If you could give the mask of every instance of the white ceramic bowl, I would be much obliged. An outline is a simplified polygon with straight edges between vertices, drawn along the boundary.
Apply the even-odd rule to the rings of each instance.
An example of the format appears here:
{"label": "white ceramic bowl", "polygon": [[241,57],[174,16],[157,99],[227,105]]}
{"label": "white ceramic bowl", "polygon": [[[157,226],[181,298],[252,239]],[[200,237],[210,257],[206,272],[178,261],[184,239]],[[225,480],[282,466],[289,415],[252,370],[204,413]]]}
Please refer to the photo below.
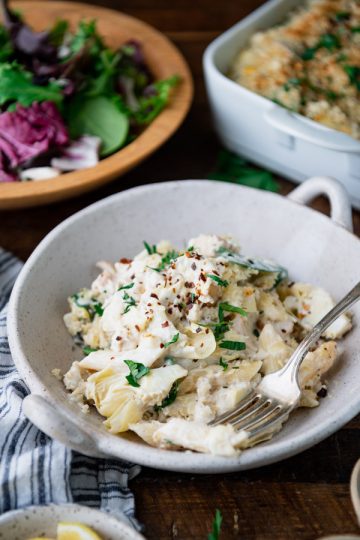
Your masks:
{"label": "white ceramic bowl", "polygon": [[3,514],[0,518],[0,540],[24,540],[31,537],[41,536],[56,537],[56,531],[57,523],[61,521],[78,522],[92,527],[102,538],[102,540],[145,540],[143,536],[136,532],[134,529],[110,515],[104,512],[84,506],[73,504],[64,504],[60,505],[32,506]]}
{"label": "white ceramic bowl", "polygon": [[238,51],[247,45],[250,38],[255,32],[271,27],[284,21],[289,11],[299,6],[299,0],[270,0],[213,41],[206,50],[203,62],[205,79],[209,101],[214,119],[214,126],[223,144],[231,150],[247,157],[258,163],[295,181],[303,181],[310,176],[324,174],[338,177],[350,193],[353,205],[360,209],[360,141],[286,109],[234,82],[226,75]]}
{"label": "white ceramic bowl", "polygon": [[[280,460],[310,447],[334,432],[360,411],[360,334],[357,325],[360,315],[360,305],[355,306],[355,327],[344,341],[344,352],[337,368],[330,378],[329,394],[318,409],[300,411],[295,413],[282,432],[271,441],[245,451],[237,458],[226,458],[187,452],[178,452],[152,448],[133,435],[116,436],[106,432],[98,413],[83,414],[76,404],[70,402],[63,386],[51,373],[53,367],[65,372],[77,355],[62,321],[63,314],[67,311],[67,297],[92,280],[96,276],[94,263],[100,259],[117,260],[121,256],[134,256],[141,247],[144,240],[154,243],[166,237],[181,248],[186,240],[200,233],[230,233],[239,239],[245,253],[275,259],[288,268],[292,277],[322,285],[338,299],[358,281],[360,264],[360,241],[349,231],[351,227],[350,207],[345,193],[340,184],[329,179],[318,178],[310,180],[299,187],[287,198],[270,193],[221,182],[198,180],[171,182],[139,187],[114,195],[83,210],[60,224],[41,242],[23,268],[12,293],[8,322],[10,345],[17,367],[33,393],[25,399],[24,410],[28,417],[45,432],[85,454],[116,457],[162,469],[190,472],[223,472],[255,467]],[[332,207],[332,220],[302,205],[320,193],[328,194]]]}

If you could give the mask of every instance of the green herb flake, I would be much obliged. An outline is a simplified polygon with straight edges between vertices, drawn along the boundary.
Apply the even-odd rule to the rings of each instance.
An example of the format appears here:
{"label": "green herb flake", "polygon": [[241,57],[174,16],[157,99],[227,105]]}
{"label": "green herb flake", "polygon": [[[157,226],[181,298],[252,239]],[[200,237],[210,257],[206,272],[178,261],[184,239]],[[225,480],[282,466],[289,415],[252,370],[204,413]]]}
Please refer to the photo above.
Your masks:
{"label": "green herb flake", "polygon": [[87,355],[91,354],[92,352],[96,352],[98,349],[90,347],[91,346],[85,346],[84,348],[83,346],[83,350],[82,348],[84,354]]}
{"label": "green herb flake", "polygon": [[146,241],[143,241],[145,248],[149,255],[155,254],[157,253],[157,249],[156,245],[154,245],[150,246]]}
{"label": "green herb flake", "polygon": [[118,290],[119,291],[132,288],[134,285],[134,283],[130,283],[130,284],[119,287]]}
{"label": "green herb flake", "polygon": [[232,312],[237,313],[245,317],[249,314],[243,308],[231,305],[232,304],[224,303],[220,303],[218,309],[219,321],[222,322],[224,321],[224,312]]}
{"label": "green herb flake", "polygon": [[360,67],[358,66],[346,65],[342,67],[348,76],[350,83],[353,84],[360,92]]}
{"label": "green herb flake", "polygon": [[352,33],[360,33],[360,26],[356,26],[358,27],[351,27],[350,29]]}
{"label": "green herb flake", "polygon": [[223,520],[222,515],[219,509],[216,509],[215,516],[213,521],[212,530],[208,535],[208,540],[219,540],[220,536],[222,522]]}
{"label": "green herb flake", "polygon": [[335,22],[341,22],[345,21],[349,19],[351,15],[349,12],[339,12],[334,15]]}
{"label": "green herb flake", "polygon": [[220,286],[222,287],[226,287],[230,284],[229,283],[227,280],[223,280],[219,277],[215,275],[211,274],[206,274],[207,276],[208,277],[214,281]]}
{"label": "green herb flake", "polygon": [[224,361],[222,357],[221,357],[219,361],[219,364],[223,369],[225,372],[228,368],[228,363]]}
{"label": "green herb flake", "polygon": [[135,299],[132,297],[126,292],[124,292],[123,298],[124,302],[126,305],[126,307],[123,313],[124,314],[128,313],[130,311],[131,307],[133,307],[137,305]]}
{"label": "green herb flake", "polygon": [[175,381],[172,386],[168,395],[163,399],[161,404],[159,405],[155,405],[154,408],[155,411],[158,412],[162,409],[172,404],[176,399],[178,391],[179,383],[180,385],[179,381]]}
{"label": "green herb flake", "polygon": [[142,377],[150,373],[150,368],[147,367],[140,363],[135,362],[131,360],[124,360],[124,363],[129,367],[130,373],[130,374],[126,376],[126,378],[130,385],[134,387],[139,387],[140,385],[138,382]]}
{"label": "green herb flake", "polygon": [[237,351],[241,351],[246,349],[246,344],[243,342],[238,341],[224,340],[226,341],[221,341],[219,345],[221,347],[220,348]]}
{"label": "green herb flake", "polygon": [[189,252],[193,252],[194,250],[194,246],[189,246],[186,251]]}
{"label": "green herb flake", "polygon": [[164,255],[162,256],[161,261],[159,265],[156,270],[159,271],[166,270],[164,269],[168,266],[175,260],[179,257],[179,253],[174,250],[171,250]]}
{"label": "green herb flake", "polygon": [[178,333],[173,336],[173,337],[170,341],[165,343],[164,346],[166,348],[167,348],[171,345],[177,342],[179,338],[179,333]]}

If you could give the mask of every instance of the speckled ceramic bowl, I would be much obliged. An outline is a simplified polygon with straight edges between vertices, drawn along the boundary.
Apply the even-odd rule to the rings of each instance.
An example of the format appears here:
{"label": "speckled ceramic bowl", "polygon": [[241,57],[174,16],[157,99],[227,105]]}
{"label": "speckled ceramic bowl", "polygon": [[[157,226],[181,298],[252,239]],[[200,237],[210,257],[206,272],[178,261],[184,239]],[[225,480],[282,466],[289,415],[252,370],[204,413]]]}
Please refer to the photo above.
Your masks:
{"label": "speckled ceramic bowl", "polygon": [[[296,411],[280,433],[270,441],[245,451],[239,457],[229,458],[152,448],[132,434],[113,435],[106,431],[101,417],[94,411],[84,415],[77,405],[70,401],[62,383],[50,373],[54,367],[65,373],[81,351],[74,351],[73,342],[62,321],[63,315],[67,310],[67,297],[92,280],[96,274],[94,263],[100,259],[118,260],[120,256],[133,256],[138,252],[144,239],[152,243],[168,237],[175,245],[182,246],[186,240],[200,233],[231,234],[239,239],[245,253],[274,259],[287,268],[294,279],[306,281],[323,286],[339,299],[359,280],[360,242],[351,232],[351,216],[349,203],[343,188],[337,182],[324,178],[316,178],[304,183],[287,198],[274,194],[221,182],[198,180],[165,183],[139,187],[107,198],[72,216],[52,231],[40,244],[26,263],[15,285],[10,302],[8,325],[11,350],[18,369],[33,393],[24,400],[24,413],[42,430],[73,448],[88,455],[117,457],[156,468],[189,472],[225,472],[256,467],[286,458],[314,445],[338,429],[360,411],[360,334],[357,322],[360,317],[360,303],[353,307],[355,326],[343,342],[344,353],[331,375],[328,395],[317,409]],[[332,209],[331,219],[304,206],[309,200],[322,193],[329,197]]]}
{"label": "speckled ceramic bowl", "polygon": [[22,509],[5,513],[0,518],[0,540],[25,540],[29,538],[38,536],[40,537],[44,536],[56,538],[56,528],[59,521],[79,522],[89,526],[101,536],[102,540],[145,540],[143,536],[136,532],[134,529],[106,513],[80,505],[70,504],[64,504],[62,505],[32,506]]}

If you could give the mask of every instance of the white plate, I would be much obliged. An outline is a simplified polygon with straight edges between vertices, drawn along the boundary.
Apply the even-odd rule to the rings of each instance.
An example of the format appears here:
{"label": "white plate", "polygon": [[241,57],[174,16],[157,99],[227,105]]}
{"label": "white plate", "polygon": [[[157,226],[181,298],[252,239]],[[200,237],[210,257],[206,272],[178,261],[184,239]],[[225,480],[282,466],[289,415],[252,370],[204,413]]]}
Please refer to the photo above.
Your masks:
{"label": "white plate", "polygon": [[63,504],[61,505],[31,506],[18,510],[5,513],[0,518],[0,540],[25,540],[28,538],[39,536],[46,536],[56,538],[56,528],[59,521],[79,522],[93,528],[102,538],[102,540],[145,540],[143,536],[138,533],[129,526],[110,515],[104,512],[80,505],[72,504]]}
{"label": "white plate", "polygon": [[[117,194],[97,203],[74,215],[53,230],[40,244],[26,263],[13,290],[10,304],[8,324],[11,350],[17,367],[29,386],[33,395],[25,399],[24,409],[29,418],[49,435],[88,455],[112,456],[161,469],[189,472],[225,472],[256,467],[284,459],[314,445],[338,429],[360,411],[360,336],[357,324],[360,314],[360,305],[355,306],[355,327],[344,341],[344,351],[336,369],[330,377],[329,393],[317,409],[299,411],[293,416],[281,433],[271,441],[245,451],[238,458],[226,458],[187,452],[179,452],[152,448],[131,434],[117,436],[107,433],[97,412],[86,415],[81,412],[77,405],[70,402],[63,386],[50,372],[55,367],[65,372],[77,355],[61,318],[68,308],[66,298],[93,279],[95,275],[94,263],[100,259],[116,260],[123,256],[133,256],[140,250],[144,239],[153,244],[165,237],[181,248],[186,240],[200,233],[230,233],[239,239],[245,253],[276,260],[287,268],[294,279],[307,281],[323,286],[338,299],[359,280],[360,258],[360,241],[343,227],[351,228],[350,207],[344,190],[337,182],[322,178],[309,181],[296,189],[291,200],[275,194],[225,183],[200,180],[172,182],[139,187]],[[326,193],[331,199],[333,220],[301,205],[320,193]]]}

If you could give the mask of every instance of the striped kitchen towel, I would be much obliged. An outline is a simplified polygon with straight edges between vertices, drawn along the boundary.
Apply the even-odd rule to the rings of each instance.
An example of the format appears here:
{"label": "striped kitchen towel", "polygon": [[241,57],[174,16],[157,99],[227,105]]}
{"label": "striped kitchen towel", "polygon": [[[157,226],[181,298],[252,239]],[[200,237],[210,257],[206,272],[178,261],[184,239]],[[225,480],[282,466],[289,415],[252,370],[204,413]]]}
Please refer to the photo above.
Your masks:
{"label": "striped kitchen towel", "polygon": [[89,458],[72,451],[56,441],[49,438],[30,423],[22,413],[22,400],[29,392],[26,385],[19,376],[12,359],[8,343],[6,328],[7,305],[12,287],[22,265],[14,256],[0,249],[0,444],[1,448],[0,461],[0,513],[33,504],[61,503],[72,502],[82,504],[113,513],[117,517],[131,523],[136,529],[140,528],[134,516],[135,507],[133,495],[128,487],[128,481],[138,474],[140,470],[138,466],[117,460]]}

